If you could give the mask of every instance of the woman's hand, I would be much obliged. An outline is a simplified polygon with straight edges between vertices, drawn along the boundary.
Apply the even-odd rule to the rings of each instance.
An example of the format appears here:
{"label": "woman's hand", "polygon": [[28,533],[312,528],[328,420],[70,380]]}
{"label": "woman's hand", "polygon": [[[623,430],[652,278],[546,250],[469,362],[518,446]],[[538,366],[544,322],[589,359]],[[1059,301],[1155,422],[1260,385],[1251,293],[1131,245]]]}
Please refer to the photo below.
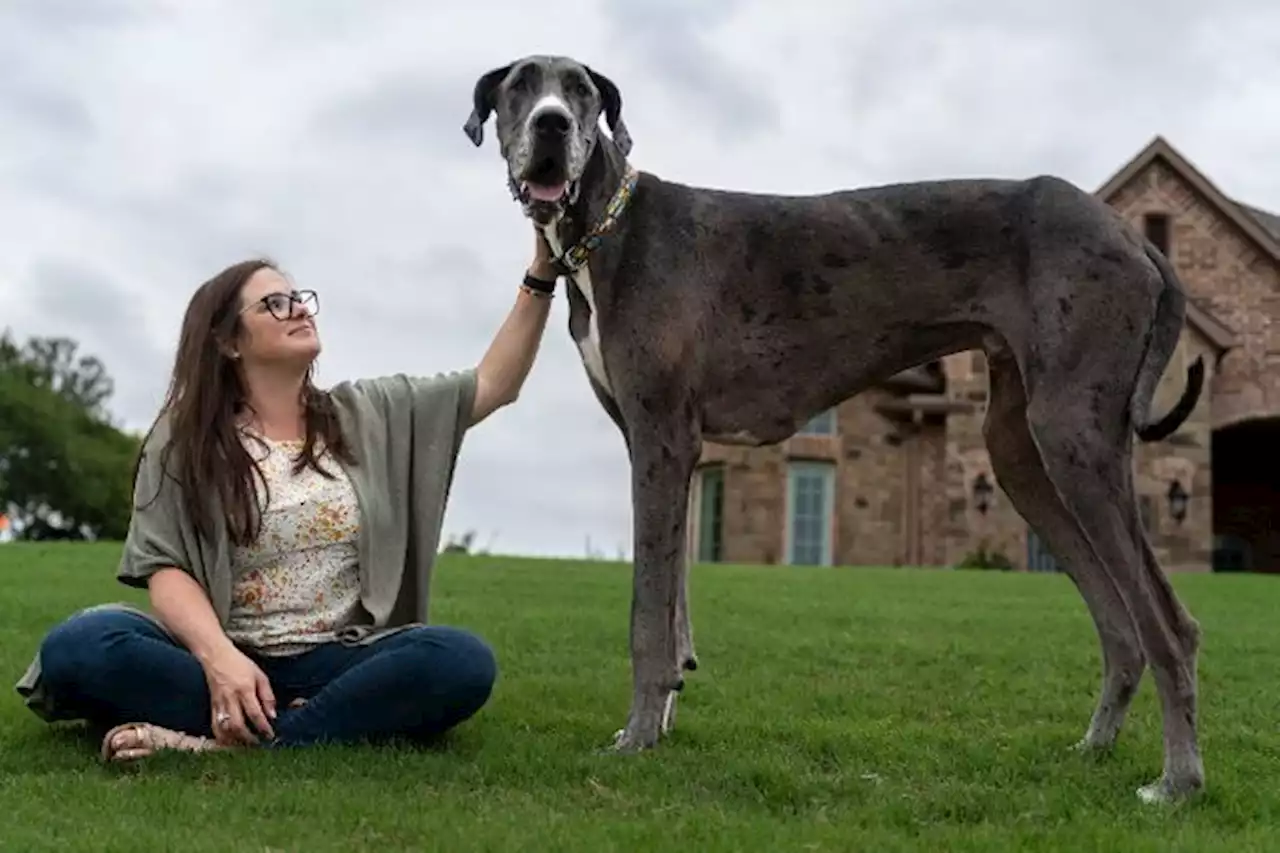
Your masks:
{"label": "woman's hand", "polygon": [[210,692],[213,717],[213,732],[218,743],[226,746],[257,743],[257,739],[249,724],[268,737],[275,737],[269,721],[275,718],[275,699],[267,678],[227,637],[220,624],[208,597],[192,575],[175,567],[159,569],[148,581],[151,605],[161,621],[197,659],[204,671]]}
{"label": "woman's hand", "polygon": [[536,278],[548,281],[555,280],[557,276],[551,265],[552,258],[550,248],[543,233],[535,225],[535,249],[534,258],[528,268],[528,273]]}
{"label": "woman's hand", "polygon": [[252,745],[259,742],[254,730],[268,738],[275,738],[270,721],[276,717],[276,701],[269,681],[260,668],[237,648],[229,646],[210,658],[204,668],[210,692],[214,734],[220,745]]}

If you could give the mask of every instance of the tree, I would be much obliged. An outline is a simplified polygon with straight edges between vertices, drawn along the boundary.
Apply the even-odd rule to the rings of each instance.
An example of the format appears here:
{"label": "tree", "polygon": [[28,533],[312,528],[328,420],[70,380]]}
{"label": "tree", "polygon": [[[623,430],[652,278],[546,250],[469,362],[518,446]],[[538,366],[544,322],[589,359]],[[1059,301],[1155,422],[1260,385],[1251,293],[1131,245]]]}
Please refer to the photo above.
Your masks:
{"label": "tree", "polygon": [[111,423],[105,407],[114,387],[102,362],[92,356],[77,357],[77,343],[65,338],[33,339],[20,348],[7,331],[0,335],[0,506],[13,505],[22,538],[122,538],[127,531],[131,507],[133,462],[139,449],[139,439],[123,432]]}
{"label": "tree", "polygon": [[35,387],[52,391],[78,405],[87,412],[108,419],[104,406],[114,391],[114,384],[101,361],[93,356],[76,357],[78,343],[69,338],[31,338],[20,350],[7,329],[0,337],[0,369],[10,367],[23,373]]}

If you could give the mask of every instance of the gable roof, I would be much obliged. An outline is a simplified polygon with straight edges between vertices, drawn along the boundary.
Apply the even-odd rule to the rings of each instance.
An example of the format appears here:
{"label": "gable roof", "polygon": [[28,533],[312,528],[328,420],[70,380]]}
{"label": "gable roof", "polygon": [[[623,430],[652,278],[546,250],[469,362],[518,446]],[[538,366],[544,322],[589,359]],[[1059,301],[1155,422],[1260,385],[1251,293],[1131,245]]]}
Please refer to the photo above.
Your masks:
{"label": "gable roof", "polygon": [[[1235,225],[1273,262],[1280,264],[1280,216],[1236,201],[1230,198],[1161,136],[1156,136],[1151,142],[1101,186],[1095,194],[1107,203],[1135,177],[1157,160],[1161,160],[1204,197],[1219,214]],[[1234,332],[1189,298],[1187,303],[1186,320],[1221,352],[1239,345],[1239,339]]]}
{"label": "gable roof", "polygon": [[1239,338],[1231,329],[1222,323],[1188,297],[1186,302],[1185,317],[1187,324],[1199,331],[1219,352],[1224,352],[1239,345]]}
{"label": "gable roof", "polygon": [[1280,241],[1280,215],[1268,212],[1252,206],[1237,202],[1237,205],[1243,209],[1279,241]]}
{"label": "gable roof", "polygon": [[1199,170],[1161,136],[1156,136],[1149,144],[1099,188],[1094,194],[1109,202],[1118,191],[1157,159],[1163,160],[1179,176],[1206,198],[1217,211],[1234,224],[1274,261],[1280,264],[1280,216],[1236,202],[1221,191]]}

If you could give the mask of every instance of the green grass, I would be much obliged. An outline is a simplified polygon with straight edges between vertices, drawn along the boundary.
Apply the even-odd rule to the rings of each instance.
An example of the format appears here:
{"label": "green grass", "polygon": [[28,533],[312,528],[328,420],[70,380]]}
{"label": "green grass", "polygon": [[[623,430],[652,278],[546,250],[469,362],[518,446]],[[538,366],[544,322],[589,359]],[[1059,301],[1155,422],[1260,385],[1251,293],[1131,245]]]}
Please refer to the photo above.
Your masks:
{"label": "green grass", "polygon": [[0,546],[0,660],[9,697],[0,709],[0,850],[299,850],[491,850],[588,851],[1021,850],[1274,850],[1280,735],[1277,731],[1280,578],[1179,576],[1175,583],[1203,626],[1201,731],[1209,788],[1201,800],[1176,808],[1145,808],[1133,793],[1160,770],[1159,718],[1151,679],[1146,677],[1115,755],[1096,762],[1067,749],[1083,733],[1099,684],[1093,627],[1075,590],[1064,577],[902,570],[696,567],[692,587],[693,628],[703,668],[690,675],[675,734],[654,752],[628,757],[601,755],[600,748],[625,719],[631,681],[626,653],[630,576],[627,566],[475,557],[443,559],[437,578],[433,619],[478,629],[495,645],[503,671],[491,704],[442,746],[431,750],[319,749],[289,754],[164,755],[133,769],[100,766],[95,747],[70,727],[45,725],[22,706],[12,687],[46,628],[76,607],[108,600],[143,600],[113,581],[116,546]]}

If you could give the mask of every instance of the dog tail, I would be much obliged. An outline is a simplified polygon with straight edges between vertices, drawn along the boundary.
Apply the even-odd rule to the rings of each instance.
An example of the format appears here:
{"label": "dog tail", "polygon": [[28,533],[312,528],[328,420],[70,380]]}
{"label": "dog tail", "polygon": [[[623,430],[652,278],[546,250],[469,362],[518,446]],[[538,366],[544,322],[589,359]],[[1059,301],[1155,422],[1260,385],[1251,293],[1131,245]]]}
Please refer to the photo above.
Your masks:
{"label": "dog tail", "polygon": [[1163,371],[1151,361],[1152,354],[1161,354],[1165,357],[1175,349],[1182,331],[1186,298],[1172,266],[1164,255],[1153,245],[1148,243],[1146,253],[1158,270],[1163,281],[1163,286],[1158,298],[1156,316],[1131,399],[1131,409],[1138,438],[1144,442],[1157,442],[1174,433],[1192,413],[1203,390],[1205,368],[1202,356],[1197,356],[1187,370],[1187,384],[1180,398],[1171,410],[1158,420],[1152,420],[1150,409],[1155,390]]}

